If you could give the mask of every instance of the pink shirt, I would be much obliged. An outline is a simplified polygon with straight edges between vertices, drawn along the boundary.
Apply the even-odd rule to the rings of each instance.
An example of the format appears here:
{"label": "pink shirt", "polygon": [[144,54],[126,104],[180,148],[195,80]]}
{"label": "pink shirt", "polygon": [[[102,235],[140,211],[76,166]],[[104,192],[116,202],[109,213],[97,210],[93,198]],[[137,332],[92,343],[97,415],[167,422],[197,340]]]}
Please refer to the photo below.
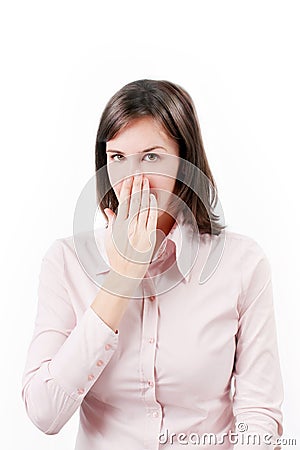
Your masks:
{"label": "pink shirt", "polygon": [[[96,259],[89,234],[83,234],[78,245],[72,236],[55,240],[46,252],[42,262],[39,280],[37,314],[22,381],[22,395],[28,415],[33,423],[46,434],[57,434],[79,407],[80,419],[75,450],[142,450],[196,448],[209,449],[273,449],[276,438],[282,435],[282,414],[283,388],[279,361],[273,304],[271,270],[267,257],[257,242],[250,237],[225,230],[219,237],[205,234],[195,243],[189,225],[175,225],[160,246],[136,295],[132,298],[116,333],[90,307],[109,268],[104,244],[106,229],[102,227],[95,232],[100,255]],[[222,235],[224,241],[217,252],[222,256],[209,267],[207,280],[199,284],[201,272],[207,267],[212,245],[218,248]],[[248,433],[258,433],[262,445],[244,446],[241,439]],[[213,433],[210,439],[205,441],[204,433]],[[196,258],[191,257],[197,247]],[[255,435],[250,442],[257,442]]]}

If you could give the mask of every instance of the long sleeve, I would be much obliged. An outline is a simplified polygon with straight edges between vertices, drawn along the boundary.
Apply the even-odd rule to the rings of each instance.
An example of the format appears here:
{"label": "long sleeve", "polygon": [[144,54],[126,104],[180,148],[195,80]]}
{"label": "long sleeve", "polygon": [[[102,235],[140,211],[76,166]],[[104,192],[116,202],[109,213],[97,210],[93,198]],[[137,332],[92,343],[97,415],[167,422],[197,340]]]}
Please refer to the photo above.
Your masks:
{"label": "long sleeve", "polygon": [[[235,379],[235,392],[233,400],[233,412],[235,417],[236,431],[238,435],[238,443],[234,446],[235,450],[241,450],[246,448],[255,449],[278,449],[282,447],[276,445],[276,440],[283,434],[281,405],[283,401],[283,386],[278,352],[275,319],[273,303],[273,296],[271,270],[269,262],[261,247],[253,240],[244,250],[241,266],[242,280],[242,292],[239,298],[239,326],[236,338],[236,350],[234,370],[233,374]],[[247,439],[249,434],[248,446],[242,443],[242,438]],[[260,438],[260,445],[256,444]],[[260,437],[254,437],[256,433]]]}
{"label": "long sleeve", "polygon": [[22,380],[22,396],[28,416],[35,425],[46,434],[57,434],[81,404],[85,396],[106,367],[117,347],[119,337],[89,306],[78,322],[68,292],[64,284],[64,259],[61,241],[57,239],[48,249],[42,261],[39,279],[37,312],[32,340],[29,346],[25,368]]}

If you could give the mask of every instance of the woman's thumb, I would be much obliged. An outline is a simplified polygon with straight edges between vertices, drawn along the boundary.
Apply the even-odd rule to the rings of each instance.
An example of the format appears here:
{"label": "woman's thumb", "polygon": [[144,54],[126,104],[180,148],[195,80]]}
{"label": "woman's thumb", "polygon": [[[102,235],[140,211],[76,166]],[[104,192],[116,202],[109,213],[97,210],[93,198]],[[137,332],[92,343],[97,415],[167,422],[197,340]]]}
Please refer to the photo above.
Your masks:
{"label": "woman's thumb", "polygon": [[108,218],[108,226],[111,227],[113,222],[114,221],[116,216],[115,215],[111,209],[107,208],[106,209],[105,207],[104,212]]}

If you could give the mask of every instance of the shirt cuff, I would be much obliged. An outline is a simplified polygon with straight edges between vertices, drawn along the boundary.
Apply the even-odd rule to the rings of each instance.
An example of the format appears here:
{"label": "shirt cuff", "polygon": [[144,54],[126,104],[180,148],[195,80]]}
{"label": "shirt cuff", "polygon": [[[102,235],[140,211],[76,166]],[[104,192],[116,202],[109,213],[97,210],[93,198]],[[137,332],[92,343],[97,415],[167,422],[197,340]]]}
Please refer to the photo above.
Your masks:
{"label": "shirt cuff", "polygon": [[68,395],[76,400],[79,398],[84,397],[100,375],[110,360],[117,347],[119,338],[119,333],[115,333],[96,313],[90,306],[85,312],[80,320],[61,347],[50,362],[48,367],[49,373]]}

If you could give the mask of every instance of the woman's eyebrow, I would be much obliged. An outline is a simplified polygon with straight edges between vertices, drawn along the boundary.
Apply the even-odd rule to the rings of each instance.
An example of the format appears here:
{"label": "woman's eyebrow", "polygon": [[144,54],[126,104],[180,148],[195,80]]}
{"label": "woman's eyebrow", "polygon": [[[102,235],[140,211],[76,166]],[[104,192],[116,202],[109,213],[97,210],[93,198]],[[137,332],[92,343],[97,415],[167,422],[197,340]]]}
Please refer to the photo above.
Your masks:
{"label": "woman's eyebrow", "polygon": [[[140,152],[141,153],[143,153],[151,151],[157,149],[162,149],[166,151],[167,153],[167,151],[164,147],[160,146],[154,146],[149,148],[148,148]],[[106,153],[112,152],[117,153],[124,155],[126,154],[122,152],[121,151],[112,149],[108,149],[107,151],[106,149]]]}

